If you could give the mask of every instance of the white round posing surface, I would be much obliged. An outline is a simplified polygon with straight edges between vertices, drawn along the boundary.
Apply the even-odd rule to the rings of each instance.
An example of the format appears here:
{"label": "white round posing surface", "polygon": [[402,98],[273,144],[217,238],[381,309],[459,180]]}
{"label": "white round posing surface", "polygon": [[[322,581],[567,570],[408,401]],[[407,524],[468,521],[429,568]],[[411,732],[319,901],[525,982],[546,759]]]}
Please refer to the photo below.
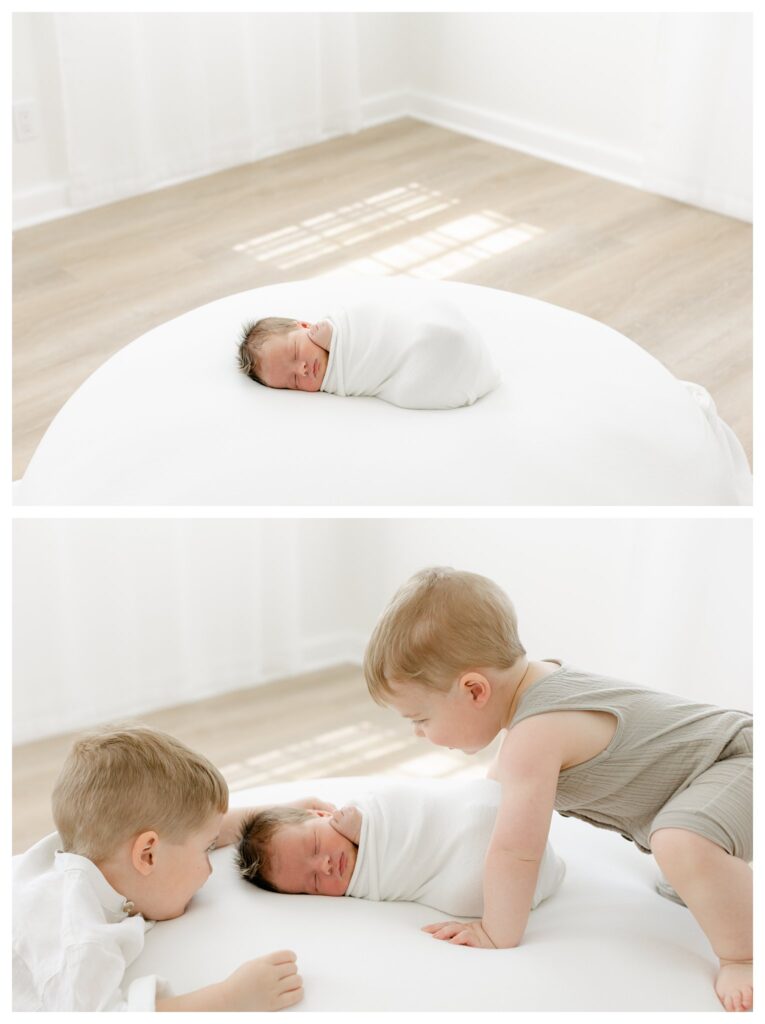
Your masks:
{"label": "white round posing surface", "polygon": [[[406,279],[374,279],[336,274],[241,292],[202,306],[153,329],[118,352],[86,380],[51,423],[14,495],[17,504],[370,505],[742,504],[751,502],[751,475],[743,449],[703,389],[678,381],[655,358],[614,330],[585,316],[527,297],[474,285]],[[267,389],[240,374],[235,361],[241,323],[272,315],[317,320],[362,288],[395,296],[430,289],[456,303],[480,327],[503,373],[500,386],[470,407],[438,411],[401,409],[378,399]]]}

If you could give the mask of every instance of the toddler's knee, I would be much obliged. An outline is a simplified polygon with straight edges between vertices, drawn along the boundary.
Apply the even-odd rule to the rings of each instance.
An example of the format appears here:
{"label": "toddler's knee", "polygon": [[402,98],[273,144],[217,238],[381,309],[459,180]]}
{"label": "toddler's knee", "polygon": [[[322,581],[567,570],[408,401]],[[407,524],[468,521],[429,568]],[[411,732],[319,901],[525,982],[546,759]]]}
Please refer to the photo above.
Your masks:
{"label": "toddler's knee", "polygon": [[682,856],[683,839],[681,830],[666,828],[662,828],[653,833],[650,838],[650,845],[652,853],[660,863]]}
{"label": "toddler's knee", "polygon": [[663,870],[670,870],[674,864],[686,870],[696,867],[700,867],[723,856],[728,856],[725,851],[709,840],[688,830],[673,828],[660,828],[650,836],[651,850]]}

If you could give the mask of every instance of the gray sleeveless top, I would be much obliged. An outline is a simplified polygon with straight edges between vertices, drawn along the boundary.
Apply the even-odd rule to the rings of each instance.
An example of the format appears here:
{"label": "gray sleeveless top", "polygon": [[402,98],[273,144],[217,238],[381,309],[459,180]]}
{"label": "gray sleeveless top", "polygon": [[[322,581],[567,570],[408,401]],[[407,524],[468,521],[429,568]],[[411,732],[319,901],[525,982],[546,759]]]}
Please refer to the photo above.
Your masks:
{"label": "gray sleeveless top", "polygon": [[591,673],[581,672],[563,663],[560,668],[531,686],[520,699],[509,728],[530,716],[555,711],[588,710],[610,712],[617,718],[617,729],[608,747],[592,759],[560,772],[554,808],[564,816],[573,816],[600,827],[615,830],[647,852],[652,820],[663,806],[715,762],[742,751],[736,741],[742,731],[752,729],[752,716],[744,711],[727,710]]}

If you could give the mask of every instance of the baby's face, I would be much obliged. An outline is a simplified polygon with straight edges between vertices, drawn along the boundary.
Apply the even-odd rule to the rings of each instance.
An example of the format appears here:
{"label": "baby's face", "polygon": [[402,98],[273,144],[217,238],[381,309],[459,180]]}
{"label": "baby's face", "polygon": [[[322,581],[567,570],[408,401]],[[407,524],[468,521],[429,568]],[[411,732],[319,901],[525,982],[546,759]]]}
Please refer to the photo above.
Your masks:
{"label": "baby's face", "polygon": [[271,869],[269,873],[269,881],[282,892],[341,896],[345,894],[355,867],[357,847],[332,827],[329,813],[316,811],[313,817],[300,824],[285,826],[278,831],[271,842]]}
{"label": "baby's face", "polygon": [[266,385],[273,388],[299,390],[313,392],[319,391],[326,372],[328,361],[328,350],[332,329],[328,321],[322,321],[317,324],[299,323],[294,330],[271,336],[262,344],[259,354],[259,376]]}

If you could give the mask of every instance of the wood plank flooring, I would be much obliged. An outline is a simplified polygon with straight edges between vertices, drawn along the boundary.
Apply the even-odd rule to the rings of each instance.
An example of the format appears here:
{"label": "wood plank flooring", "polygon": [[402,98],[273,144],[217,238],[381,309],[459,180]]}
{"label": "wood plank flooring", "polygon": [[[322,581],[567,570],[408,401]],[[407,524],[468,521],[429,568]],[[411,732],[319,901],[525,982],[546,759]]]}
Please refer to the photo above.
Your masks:
{"label": "wood plank flooring", "polygon": [[[139,722],[171,733],[206,756],[220,768],[232,791],[267,783],[299,779],[391,773],[411,777],[458,777],[485,775],[498,743],[473,756],[435,747],[413,735],[411,724],[370,700],[358,666],[341,666],[143,715]],[[13,853],[21,852],[53,829],[49,805],[53,784],[75,734],[66,734],[16,746],[13,759]]]}
{"label": "wood plank flooring", "polygon": [[13,249],[14,426],[13,473],[18,480],[49,423],[77,386],[112,354],[150,328],[196,306],[237,291],[349,267],[371,274],[403,273],[482,284],[544,299],[606,322],[647,349],[679,377],[704,384],[752,457],[752,230],[749,224],[656,196],[411,119],[402,120],[16,232]]}

